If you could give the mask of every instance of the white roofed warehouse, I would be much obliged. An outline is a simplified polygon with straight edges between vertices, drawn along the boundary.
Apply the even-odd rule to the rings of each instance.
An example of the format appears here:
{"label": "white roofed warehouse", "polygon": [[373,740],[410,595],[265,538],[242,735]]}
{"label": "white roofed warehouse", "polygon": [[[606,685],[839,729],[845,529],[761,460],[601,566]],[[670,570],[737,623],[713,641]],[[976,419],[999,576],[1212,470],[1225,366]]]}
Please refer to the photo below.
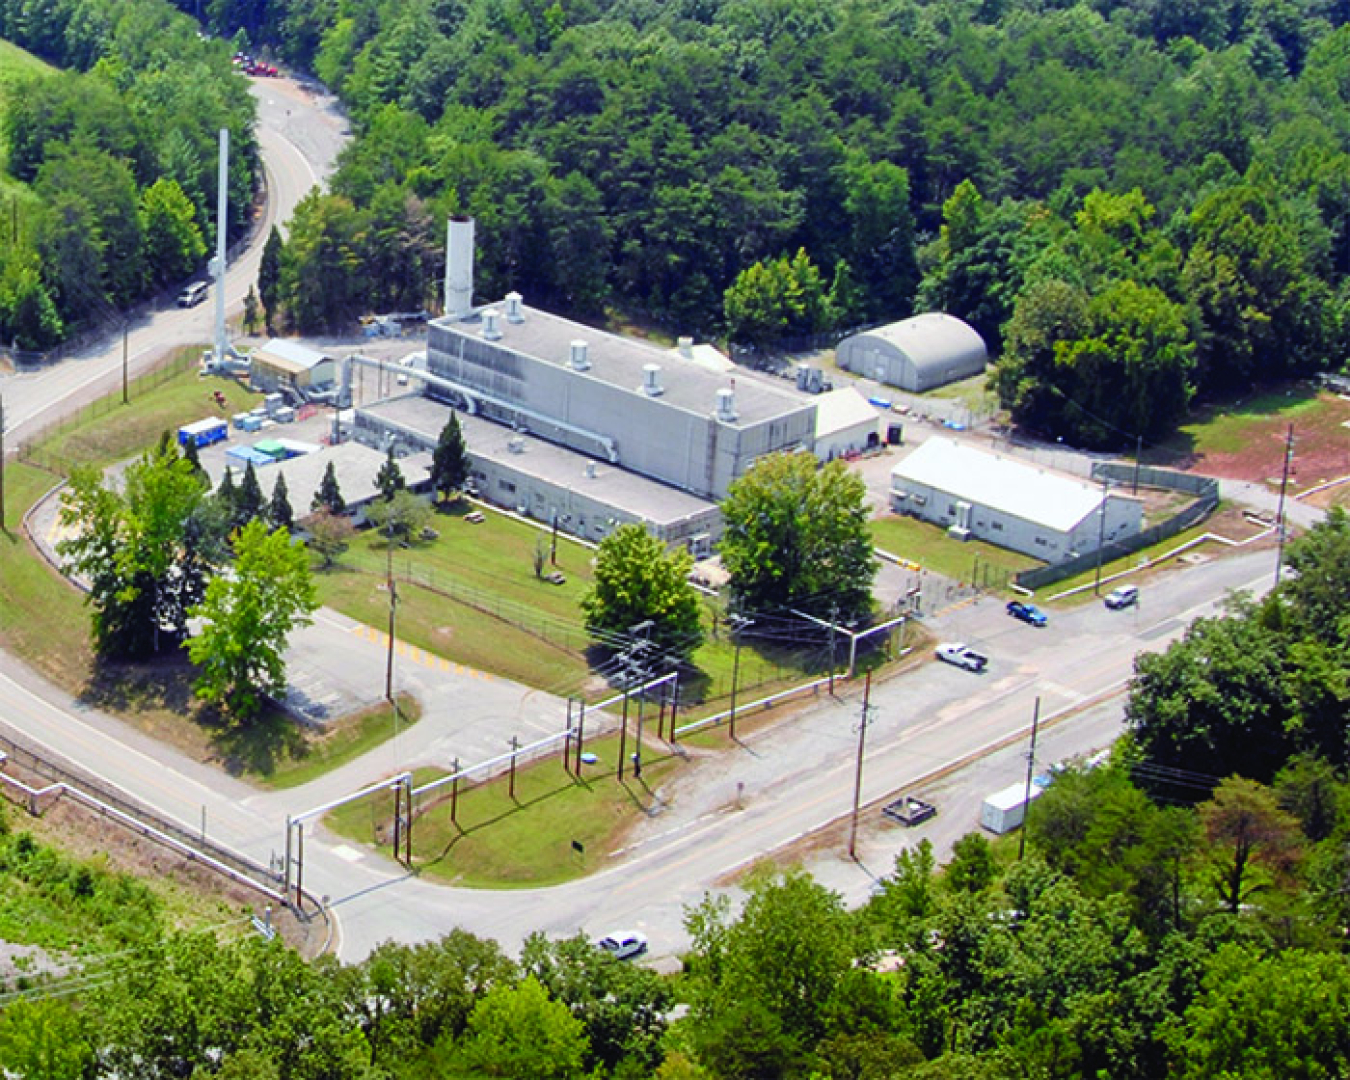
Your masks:
{"label": "white roofed warehouse", "polygon": [[1143,504],[1138,499],[1103,490],[1102,486],[1046,470],[1015,459],[989,453],[947,438],[933,437],[921,444],[891,471],[890,500],[892,509],[946,527],[950,535],[963,539],[974,538],[1051,563],[1096,550],[1100,545],[1138,534],[1143,526]]}
{"label": "white roofed warehouse", "polygon": [[921,314],[886,326],[853,335],[840,342],[836,349],[836,363],[845,371],[910,392],[924,392],[983,372],[988,358],[986,343],[974,328],[955,316],[937,312]]}

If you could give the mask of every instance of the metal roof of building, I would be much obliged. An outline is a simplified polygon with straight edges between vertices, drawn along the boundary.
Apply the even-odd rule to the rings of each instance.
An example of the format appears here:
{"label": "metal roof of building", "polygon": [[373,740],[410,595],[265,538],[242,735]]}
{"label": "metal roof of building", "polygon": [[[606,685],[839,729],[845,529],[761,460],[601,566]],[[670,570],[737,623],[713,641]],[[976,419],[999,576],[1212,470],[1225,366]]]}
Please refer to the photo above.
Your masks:
{"label": "metal roof of building", "polygon": [[918,446],[892,470],[892,479],[904,479],[948,493],[956,498],[1066,533],[1100,509],[1104,495],[1100,487],[942,437],[931,437]]}
{"label": "metal roof of building", "polygon": [[[479,417],[459,411],[456,415],[467,447],[474,455],[506,464],[516,471],[603,502],[648,521],[660,524],[675,523],[713,508],[717,504],[611,464]],[[449,418],[451,407],[415,393],[362,407],[361,411],[435,441]]]}
{"label": "metal roof of building", "polygon": [[642,395],[648,365],[658,365],[661,402],[703,416],[717,411],[719,389],[733,388],[735,392],[735,406],[739,419],[730,426],[744,426],[811,408],[813,403],[766,383],[707,370],[703,365],[672,357],[666,349],[594,328],[521,304],[519,322],[506,318],[507,303],[483,306],[462,317],[444,316],[430,324],[458,335],[479,339],[484,325],[483,313],[492,309],[500,314],[496,324],[502,335],[490,345],[567,369],[573,341],[586,341],[590,368],[575,373],[578,379],[594,379]]}
{"label": "metal roof of building", "polygon": [[268,366],[280,370],[297,373],[311,370],[324,361],[332,361],[332,357],[294,341],[273,338],[252,352],[250,357],[255,361],[260,360]]}
{"label": "metal roof of building", "polygon": [[900,350],[918,369],[945,369],[952,361],[953,357],[964,357],[977,354],[983,359],[987,357],[987,347],[979,333],[972,327],[956,316],[938,312],[927,312],[855,336],[860,338],[876,337]]}
{"label": "metal roof of building", "polygon": [[817,405],[815,434],[818,440],[858,427],[869,424],[875,429],[879,422],[879,411],[852,385],[820,394],[815,400]]}

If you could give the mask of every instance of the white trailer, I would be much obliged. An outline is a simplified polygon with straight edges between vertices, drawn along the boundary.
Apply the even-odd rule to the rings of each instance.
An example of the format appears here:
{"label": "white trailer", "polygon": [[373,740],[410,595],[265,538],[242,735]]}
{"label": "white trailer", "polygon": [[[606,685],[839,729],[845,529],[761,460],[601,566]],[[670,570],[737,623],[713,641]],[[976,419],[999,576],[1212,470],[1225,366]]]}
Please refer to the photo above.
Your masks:
{"label": "white trailer", "polygon": [[1019,782],[987,797],[982,805],[980,822],[983,827],[996,834],[1003,834],[1021,826],[1024,822],[1028,803],[1039,797],[1043,789],[1033,782],[1028,800],[1026,782]]}

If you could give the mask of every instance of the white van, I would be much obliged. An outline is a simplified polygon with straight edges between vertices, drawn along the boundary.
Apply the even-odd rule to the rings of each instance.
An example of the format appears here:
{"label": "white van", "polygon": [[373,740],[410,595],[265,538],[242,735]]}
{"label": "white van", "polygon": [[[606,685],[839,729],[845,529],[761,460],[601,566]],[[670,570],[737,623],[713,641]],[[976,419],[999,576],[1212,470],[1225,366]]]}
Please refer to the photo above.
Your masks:
{"label": "white van", "polygon": [[204,281],[198,281],[190,284],[181,291],[177,299],[178,307],[191,307],[205,300],[208,292],[209,283]]}

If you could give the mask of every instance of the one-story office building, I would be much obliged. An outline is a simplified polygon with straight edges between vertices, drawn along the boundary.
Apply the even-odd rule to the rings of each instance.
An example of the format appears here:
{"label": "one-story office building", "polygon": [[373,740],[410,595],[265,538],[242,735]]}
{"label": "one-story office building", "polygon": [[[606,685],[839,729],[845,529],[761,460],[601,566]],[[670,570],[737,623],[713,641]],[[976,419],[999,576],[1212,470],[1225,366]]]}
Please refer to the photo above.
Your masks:
{"label": "one-story office building", "polygon": [[1010,457],[989,453],[947,438],[933,437],[920,444],[891,471],[890,500],[892,510],[947,527],[952,536],[977,539],[1051,563],[1096,550],[1102,544],[1137,534],[1143,528],[1143,502],[1076,478],[1055,473]]}

